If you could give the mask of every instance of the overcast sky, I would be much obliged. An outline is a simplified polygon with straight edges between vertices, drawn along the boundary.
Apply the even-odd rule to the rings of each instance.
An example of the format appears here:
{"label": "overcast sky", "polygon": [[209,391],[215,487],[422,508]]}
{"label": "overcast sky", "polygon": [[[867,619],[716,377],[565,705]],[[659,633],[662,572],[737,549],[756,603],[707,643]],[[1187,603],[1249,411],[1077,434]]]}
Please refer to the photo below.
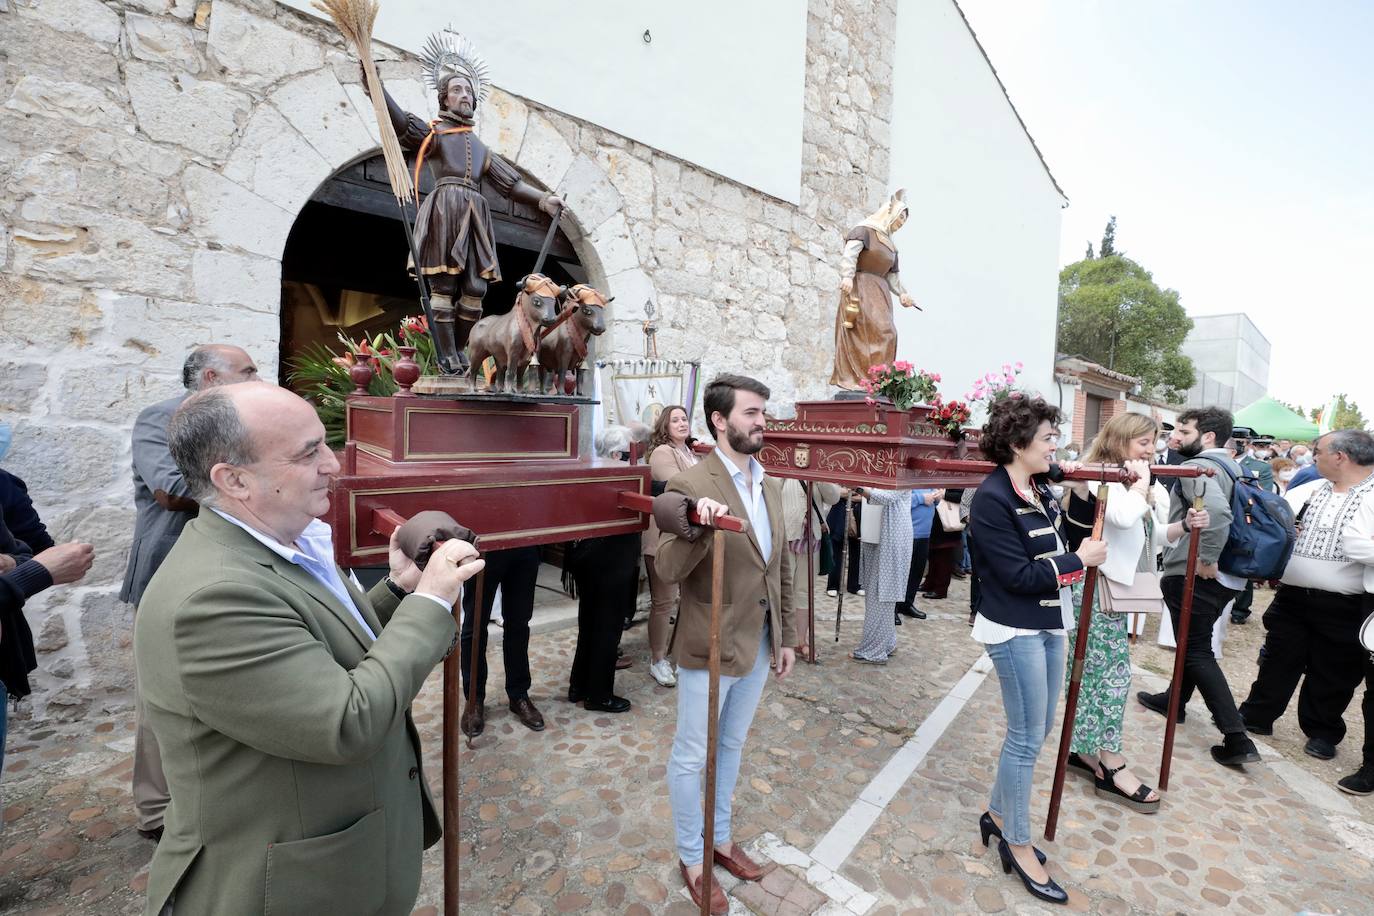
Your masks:
{"label": "overcast sky", "polygon": [[1118,216],[1117,248],[1147,267],[1161,286],[1176,289],[1190,315],[1247,312],[1272,345],[1269,393],[1309,409],[1346,390],[1374,420],[1374,314],[1374,109],[1374,1],[1346,0],[1300,3],[1289,0],[1153,0],[1145,3],[1084,0],[958,0],[1070,202],[1062,217],[1061,265],[1082,258],[1088,240],[1096,247],[1109,214]]}

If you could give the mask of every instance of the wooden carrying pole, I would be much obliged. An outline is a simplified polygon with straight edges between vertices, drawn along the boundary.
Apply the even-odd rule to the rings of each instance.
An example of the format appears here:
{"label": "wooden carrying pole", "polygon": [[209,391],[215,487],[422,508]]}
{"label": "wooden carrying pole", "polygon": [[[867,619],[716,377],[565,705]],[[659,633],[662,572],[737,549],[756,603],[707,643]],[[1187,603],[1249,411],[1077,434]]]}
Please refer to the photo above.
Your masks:
{"label": "wooden carrying pole", "polygon": [[704,852],[702,865],[701,916],[709,916],[713,876],[716,776],[716,761],[718,742],[721,619],[724,581],[724,537],[713,531],[712,557],[710,629],[708,664],[709,687],[708,692],[707,750],[704,793]]}
{"label": "wooden carrying pole", "polygon": [[[1082,598],[1072,664],[1050,801],[1046,822],[1045,840],[1054,841],[1072,737],[1077,703],[1080,691],[1098,572],[1097,567],[1090,567],[1085,572]],[[1101,540],[1109,489],[1106,483],[1100,483],[1098,490],[1092,539]]]}
{"label": "wooden carrying pole", "polygon": [[[814,485],[812,481],[806,481],[804,485],[805,496],[808,506],[805,525],[804,542],[807,548],[807,607],[808,623],[807,660],[811,663],[816,663],[815,600],[815,549],[813,545],[813,538],[816,534],[813,524],[813,516],[817,514],[813,493]],[[825,536],[822,531],[821,536]]]}
{"label": "wooden carrying pole", "polygon": [[[1181,685],[1185,667],[1188,640],[1201,531],[1189,529],[1189,544],[1176,638],[1174,668],[1170,688],[1159,780],[1160,791],[1167,790],[1180,700]],[[1201,511],[1204,507],[1203,496],[1195,496],[1193,510]],[[1188,520],[1185,514],[1185,528]]]}

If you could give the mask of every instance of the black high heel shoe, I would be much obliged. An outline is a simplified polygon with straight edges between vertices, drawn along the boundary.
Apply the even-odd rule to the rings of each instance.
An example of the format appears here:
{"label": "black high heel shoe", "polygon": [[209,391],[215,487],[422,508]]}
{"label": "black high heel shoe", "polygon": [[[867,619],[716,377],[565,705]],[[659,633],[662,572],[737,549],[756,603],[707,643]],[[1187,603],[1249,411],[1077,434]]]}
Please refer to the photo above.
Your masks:
{"label": "black high heel shoe", "polygon": [[1014,870],[1028,891],[1036,898],[1057,904],[1068,904],[1068,894],[1048,875],[1047,882],[1042,884],[1031,879],[1023,870],[1012,854],[1006,841],[1002,838],[999,842],[998,850],[1004,872],[1010,874]]}
{"label": "black high heel shoe", "polygon": [[[979,825],[982,841],[985,848],[989,846],[989,839],[991,835],[1000,840],[1004,839],[1001,830],[993,820],[988,812],[984,812],[979,819]],[[1036,847],[1034,851],[1037,859],[1042,865],[1046,863],[1046,855]]]}

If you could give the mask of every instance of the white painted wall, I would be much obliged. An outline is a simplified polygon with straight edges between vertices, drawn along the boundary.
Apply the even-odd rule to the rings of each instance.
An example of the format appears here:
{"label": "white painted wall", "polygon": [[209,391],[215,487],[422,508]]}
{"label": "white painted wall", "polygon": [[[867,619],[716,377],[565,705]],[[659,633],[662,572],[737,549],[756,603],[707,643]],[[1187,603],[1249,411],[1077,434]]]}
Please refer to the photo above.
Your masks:
{"label": "white painted wall", "polygon": [[[599,0],[594,4],[556,4],[541,0],[388,0],[382,4],[373,38],[418,54],[429,34],[448,25],[467,35],[488,63],[493,82],[507,91],[596,124],[784,200],[799,203],[807,14],[806,0],[696,0],[690,3],[645,3],[632,0]],[[288,6],[319,18],[310,0],[280,0]],[[642,40],[647,28],[653,41]]]}
{"label": "white painted wall", "polygon": [[[949,0],[900,0],[898,11],[890,186],[907,188],[911,219],[897,234],[902,282],[925,312],[897,307],[898,356],[942,375],[945,395],[961,398],[976,377],[1018,360],[1025,364],[1022,386],[1039,391],[1054,403],[1058,390],[1053,380],[1059,244],[1062,200],[953,2]],[[1072,390],[1065,386],[1066,406],[1071,406]]]}

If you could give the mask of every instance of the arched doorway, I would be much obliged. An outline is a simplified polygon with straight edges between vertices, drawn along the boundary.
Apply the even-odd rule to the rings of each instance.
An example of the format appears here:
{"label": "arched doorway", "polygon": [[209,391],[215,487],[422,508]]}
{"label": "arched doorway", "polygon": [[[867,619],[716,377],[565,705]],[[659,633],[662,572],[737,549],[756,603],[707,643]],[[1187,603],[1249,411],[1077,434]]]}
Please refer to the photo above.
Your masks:
{"label": "arched doorway", "polygon": [[[286,379],[292,359],[317,343],[337,352],[339,332],[354,340],[396,329],[403,317],[420,313],[418,288],[406,269],[408,248],[397,204],[388,183],[384,161],[379,153],[344,167],[322,183],[298,214],[283,250],[279,357]],[[513,281],[532,270],[551,219],[537,208],[510,201],[483,181],[482,190],[492,213],[499,260],[504,281],[491,285],[483,303],[485,314],[498,314],[510,310],[515,294]],[[554,237],[543,272],[559,283],[586,282],[587,276],[572,243],[560,226]],[[422,198],[433,188],[433,177],[423,172],[419,190]]]}

